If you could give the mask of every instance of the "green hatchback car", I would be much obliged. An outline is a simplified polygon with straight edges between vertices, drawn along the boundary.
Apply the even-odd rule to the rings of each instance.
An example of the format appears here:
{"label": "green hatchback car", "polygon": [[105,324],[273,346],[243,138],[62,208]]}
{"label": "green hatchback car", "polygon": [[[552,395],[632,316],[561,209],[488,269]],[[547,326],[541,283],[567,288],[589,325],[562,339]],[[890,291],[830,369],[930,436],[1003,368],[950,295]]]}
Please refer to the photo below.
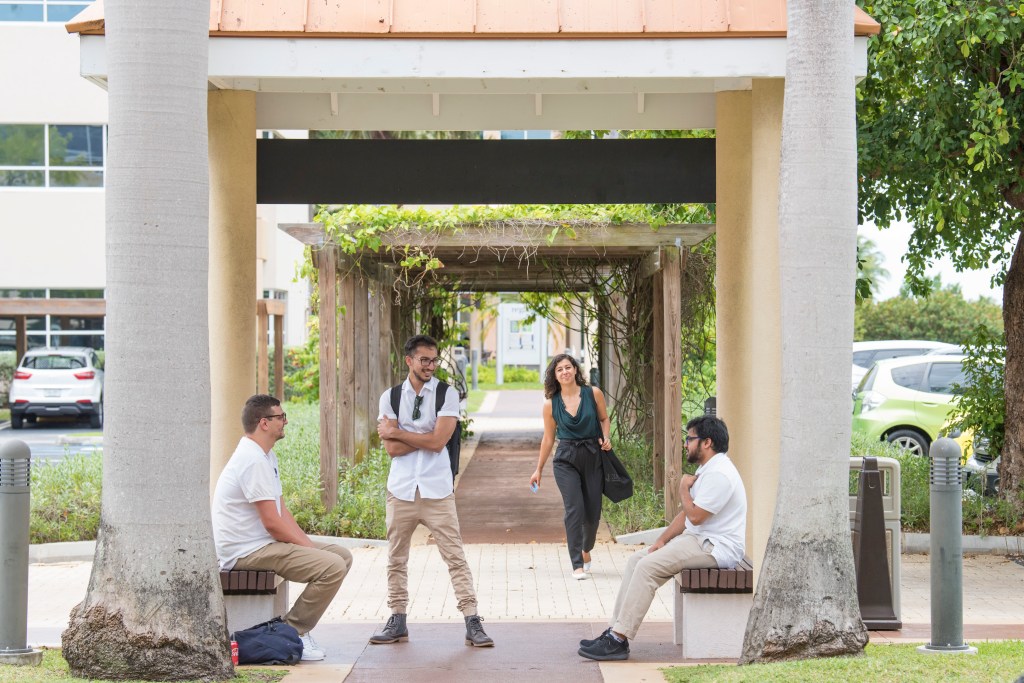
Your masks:
{"label": "green hatchback car", "polygon": [[854,393],[852,430],[855,434],[859,433],[871,438],[893,442],[916,454],[927,455],[930,445],[944,427],[952,407],[955,386],[963,386],[967,381],[962,365],[963,355],[927,355],[877,361],[864,377]]}

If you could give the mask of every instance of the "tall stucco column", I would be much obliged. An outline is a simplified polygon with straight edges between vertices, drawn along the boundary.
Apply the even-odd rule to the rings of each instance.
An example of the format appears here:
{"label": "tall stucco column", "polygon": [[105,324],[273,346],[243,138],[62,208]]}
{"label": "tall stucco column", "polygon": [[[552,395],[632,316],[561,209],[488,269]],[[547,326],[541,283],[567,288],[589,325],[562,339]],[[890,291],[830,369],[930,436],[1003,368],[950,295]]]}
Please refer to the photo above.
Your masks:
{"label": "tall stucco column", "polygon": [[781,422],[781,315],[778,242],[778,182],[783,96],[783,80],[755,80],[751,91],[722,92],[717,95],[717,299],[717,359],[718,413],[730,427],[730,454],[742,476],[748,493],[747,551],[759,570],[770,532],[777,495]]}
{"label": "tall stucco column", "polygon": [[210,91],[208,98],[210,187],[209,315],[211,402],[211,487],[215,486],[220,473],[233,451],[242,432],[240,417],[244,401],[256,391],[256,269],[257,247],[256,220],[256,134],[254,93],[238,91]]}

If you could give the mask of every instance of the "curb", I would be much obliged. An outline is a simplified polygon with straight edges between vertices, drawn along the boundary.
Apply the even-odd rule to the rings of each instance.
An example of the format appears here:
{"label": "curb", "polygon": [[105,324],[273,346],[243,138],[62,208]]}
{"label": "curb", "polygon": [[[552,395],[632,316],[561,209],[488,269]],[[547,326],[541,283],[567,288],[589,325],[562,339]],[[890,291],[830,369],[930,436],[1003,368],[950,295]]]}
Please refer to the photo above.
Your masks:
{"label": "curb", "polygon": [[[1024,555],[1024,537],[1014,536],[990,536],[962,535],[962,553],[969,554]],[[901,536],[901,554],[930,554],[930,534],[925,533],[903,532]],[[648,545],[654,543],[666,527],[641,531],[615,536],[615,542],[623,544],[643,544]]]}
{"label": "curb", "polygon": [[[63,542],[29,545],[29,564],[51,564],[71,562],[92,562],[95,554],[95,541],[83,541],[79,542]],[[349,548],[374,547],[386,547],[389,543],[385,540],[311,535],[310,539],[316,542],[334,544]]]}

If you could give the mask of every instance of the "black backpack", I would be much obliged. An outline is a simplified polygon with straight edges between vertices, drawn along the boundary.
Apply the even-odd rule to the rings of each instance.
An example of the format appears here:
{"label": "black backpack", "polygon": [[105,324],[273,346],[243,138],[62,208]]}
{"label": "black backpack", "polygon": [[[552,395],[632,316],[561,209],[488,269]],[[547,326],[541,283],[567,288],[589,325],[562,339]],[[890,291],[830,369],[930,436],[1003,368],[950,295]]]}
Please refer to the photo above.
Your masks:
{"label": "black backpack", "polygon": [[[459,465],[461,442],[461,421],[457,419],[456,425],[452,435],[446,445],[449,456],[453,479],[459,470]],[[439,380],[436,392],[435,413],[439,412],[444,404],[447,391],[450,387],[447,383]],[[394,413],[398,417],[403,383],[392,387],[390,391],[390,403]]]}
{"label": "black backpack", "polygon": [[279,616],[271,620],[246,629],[234,632],[231,637],[238,645],[238,664],[294,665],[300,662],[303,649],[302,642],[295,628],[282,621]]}

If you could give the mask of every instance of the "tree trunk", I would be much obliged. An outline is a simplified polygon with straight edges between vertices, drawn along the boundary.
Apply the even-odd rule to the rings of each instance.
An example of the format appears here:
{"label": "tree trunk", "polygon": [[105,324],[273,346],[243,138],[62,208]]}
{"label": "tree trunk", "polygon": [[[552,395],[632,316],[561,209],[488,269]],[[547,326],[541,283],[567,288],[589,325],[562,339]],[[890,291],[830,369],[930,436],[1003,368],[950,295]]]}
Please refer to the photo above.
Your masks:
{"label": "tree trunk", "polygon": [[207,81],[208,3],[204,0],[107,0],[106,11],[110,128],[106,195],[107,353],[102,514],[93,570],[85,599],[72,610],[69,627],[63,634],[63,653],[75,676],[117,679],[175,680],[188,679],[222,680],[232,676],[224,612],[211,530],[209,495],[210,394],[207,307],[208,239]]}
{"label": "tree trunk", "polygon": [[746,632],[741,662],[748,663],[861,653],[868,635],[860,617],[848,518],[848,460],[850,437],[848,372],[853,331],[856,237],[856,162],[852,17],[853,5],[845,0],[788,0],[788,42],[780,178],[779,220],[782,321],[782,362],[780,482],[773,524]]}
{"label": "tree trunk", "polygon": [[1002,449],[999,469],[1001,497],[1011,503],[1018,512],[1024,511],[1024,501],[1021,496],[1024,487],[1024,253],[1024,239],[1018,235],[1018,241],[1013,254],[1004,285],[1003,300],[1003,315],[1006,344],[1004,387],[1005,405],[1005,439]]}

